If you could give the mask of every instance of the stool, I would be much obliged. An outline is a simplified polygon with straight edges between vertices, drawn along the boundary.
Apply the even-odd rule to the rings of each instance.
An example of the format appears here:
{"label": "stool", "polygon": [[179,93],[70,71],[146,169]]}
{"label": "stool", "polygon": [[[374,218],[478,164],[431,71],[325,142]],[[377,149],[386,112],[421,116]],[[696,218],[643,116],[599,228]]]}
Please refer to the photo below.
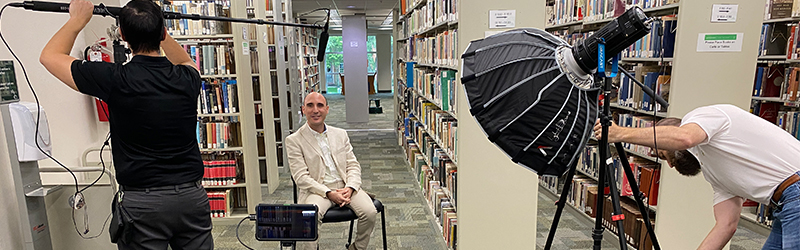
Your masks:
{"label": "stool", "polygon": [[[383,113],[382,108],[380,105],[380,99],[370,99],[369,115],[370,114],[378,114]],[[372,105],[374,102],[375,106],[373,107]]]}

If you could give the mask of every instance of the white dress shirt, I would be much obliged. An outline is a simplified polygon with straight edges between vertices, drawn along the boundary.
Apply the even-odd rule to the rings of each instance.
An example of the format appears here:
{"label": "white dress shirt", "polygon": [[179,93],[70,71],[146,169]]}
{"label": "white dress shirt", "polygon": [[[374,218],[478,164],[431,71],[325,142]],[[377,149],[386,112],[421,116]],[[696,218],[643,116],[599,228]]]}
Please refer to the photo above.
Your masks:
{"label": "white dress shirt", "polygon": [[326,166],[326,173],[324,177],[323,184],[327,185],[338,182],[343,180],[339,175],[332,157],[332,154],[329,146],[327,134],[327,126],[321,134],[313,130],[312,130],[320,148],[322,152],[323,160]]}

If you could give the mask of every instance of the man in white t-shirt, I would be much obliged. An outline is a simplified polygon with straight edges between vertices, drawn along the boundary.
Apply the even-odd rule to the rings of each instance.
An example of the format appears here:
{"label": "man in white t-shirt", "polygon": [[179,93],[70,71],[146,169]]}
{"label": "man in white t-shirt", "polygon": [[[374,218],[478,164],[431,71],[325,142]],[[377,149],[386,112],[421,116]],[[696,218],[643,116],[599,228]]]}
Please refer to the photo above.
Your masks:
{"label": "man in white t-shirt", "polygon": [[[654,132],[659,151],[658,155],[683,175],[693,176],[701,172],[714,189],[714,212],[716,223],[698,249],[721,249],[731,238],[736,230],[744,199],[748,199],[773,206],[774,216],[772,231],[762,249],[800,249],[800,166],[800,141],[774,124],[732,105],[722,104],[697,108],[685,115],[682,121],[676,118],[664,118],[654,128],[633,128],[621,127],[613,124],[609,128],[609,143],[624,142],[654,147]],[[596,137],[600,138],[601,127],[598,121],[594,128]]]}

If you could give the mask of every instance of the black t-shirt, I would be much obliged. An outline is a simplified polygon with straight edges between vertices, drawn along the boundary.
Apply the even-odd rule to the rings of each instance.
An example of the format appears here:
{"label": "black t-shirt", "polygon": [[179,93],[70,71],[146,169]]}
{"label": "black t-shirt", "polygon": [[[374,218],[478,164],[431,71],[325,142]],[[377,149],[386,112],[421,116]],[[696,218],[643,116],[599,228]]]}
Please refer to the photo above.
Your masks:
{"label": "black t-shirt", "polygon": [[153,57],[138,55],[125,65],[102,62],[92,62],[76,60],[70,65],[73,79],[80,92],[100,98],[108,104],[113,158],[116,171],[116,177],[120,185],[135,187],[152,187],[178,184],[200,180],[204,171],[196,137],[197,103],[201,82],[199,72],[193,68],[183,65],[174,65],[164,57]]}

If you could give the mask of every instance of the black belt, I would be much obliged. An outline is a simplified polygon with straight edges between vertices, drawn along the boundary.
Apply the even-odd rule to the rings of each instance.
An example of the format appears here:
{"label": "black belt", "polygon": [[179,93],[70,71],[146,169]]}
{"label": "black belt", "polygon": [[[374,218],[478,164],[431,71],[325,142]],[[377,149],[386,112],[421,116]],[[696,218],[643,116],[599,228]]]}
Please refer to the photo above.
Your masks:
{"label": "black belt", "polygon": [[134,187],[120,186],[120,190],[125,191],[142,191],[146,192],[155,191],[172,190],[176,190],[176,191],[180,189],[194,187],[200,187],[202,186],[201,181],[197,181],[189,182],[176,185],[172,185],[153,187],[142,188],[138,187]]}

